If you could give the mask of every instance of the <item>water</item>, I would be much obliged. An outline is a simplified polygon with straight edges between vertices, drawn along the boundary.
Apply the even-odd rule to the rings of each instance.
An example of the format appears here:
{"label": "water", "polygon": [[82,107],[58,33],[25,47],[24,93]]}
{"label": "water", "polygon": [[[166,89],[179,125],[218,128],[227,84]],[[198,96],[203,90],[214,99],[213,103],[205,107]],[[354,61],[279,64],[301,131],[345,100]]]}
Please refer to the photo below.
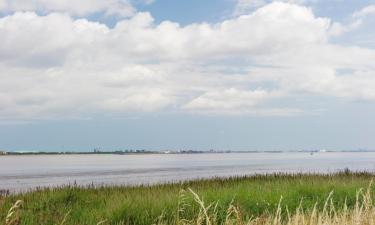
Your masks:
{"label": "water", "polygon": [[26,191],[37,187],[58,186],[70,184],[87,185],[91,184],[100,185],[128,185],[147,184],[213,177],[222,177],[242,175],[249,175],[257,173],[290,172],[302,172],[331,173],[347,168],[358,171],[375,171],[375,153],[371,152],[345,153],[316,153],[312,155],[308,153],[239,153],[217,154],[166,154],[144,155],[45,155],[23,156],[0,156],[0,189],[6,189],[13,192]]}

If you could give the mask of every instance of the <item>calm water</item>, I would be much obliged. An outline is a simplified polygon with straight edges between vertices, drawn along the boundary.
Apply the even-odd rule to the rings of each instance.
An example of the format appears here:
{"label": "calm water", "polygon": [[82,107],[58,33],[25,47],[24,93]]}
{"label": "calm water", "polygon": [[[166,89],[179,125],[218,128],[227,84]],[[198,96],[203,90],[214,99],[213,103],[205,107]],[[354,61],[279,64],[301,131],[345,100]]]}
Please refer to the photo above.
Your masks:
{"label": "calm water", "polygon": [[346,168],[363,171],[375,171],[375,153],[316,153],[312,156],[308,153],[231,153],[229,154],[212,154],[142,155],[72,155],[4,156],[0,157],[0,189],[8,189],[12,191],[22,191],[41,186],[56,186],[76,183],[80,185],[94,184],[99,185],[128,185],[157,183],[218,176],[223,177],[237,175],[247,175],[257,173],[288,172],[308,172],[331,173]]}

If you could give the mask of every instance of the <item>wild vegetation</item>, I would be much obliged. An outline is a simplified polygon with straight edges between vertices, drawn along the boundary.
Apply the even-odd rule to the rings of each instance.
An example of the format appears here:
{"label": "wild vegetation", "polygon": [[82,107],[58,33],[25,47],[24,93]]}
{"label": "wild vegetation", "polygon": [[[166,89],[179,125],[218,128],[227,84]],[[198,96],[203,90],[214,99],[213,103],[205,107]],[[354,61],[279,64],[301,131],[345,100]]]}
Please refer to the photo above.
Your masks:
{"label": "wild vegetation", "polygon": [[35,190],[31,192],[13,195],[4,194],[0,199],[0,221],[7,225],[16,224],[25,224],[29,225],[40,224],[155,224],[174,224],[178,225],[197,224],[213,225],[220,224],[230,225],[239,224],[259,225],[304,224],[375,224],[374,188],[371,182],[373,175],[368,173],[350,173],[349,171],[332,175],[307,175],[299,174],[291,175],[281,174],[228,178],[219,178],[171,184],[165,184],[150,186],[124,187],[82,187],[74,186]]}

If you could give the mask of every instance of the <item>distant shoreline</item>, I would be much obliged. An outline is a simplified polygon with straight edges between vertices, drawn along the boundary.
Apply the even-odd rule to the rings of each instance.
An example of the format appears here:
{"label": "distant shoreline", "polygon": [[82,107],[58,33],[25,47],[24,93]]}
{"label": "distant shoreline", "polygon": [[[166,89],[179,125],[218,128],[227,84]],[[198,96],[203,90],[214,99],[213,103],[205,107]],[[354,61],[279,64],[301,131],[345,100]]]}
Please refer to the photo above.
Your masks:
{"label": "distant shoreline", "polygon": [[126,150],[124,151],[94,151],[90,152],[80,151],[72,151],[62,152],[64,151],[52,152],[40,151],[36,152],[30,151],[0,151],[0,156],[15,155],[142,155],[161,154],[159,155],[168,154],[220,154],[241,153],[308,153],[312,154],[319,153],[364,153],[375,152],[375,150],[305,150],[277,151],[278,150],[272,151],[212,151],[214,150],[208,151],[187,150],[173,151],[159,151],[137,150]]}

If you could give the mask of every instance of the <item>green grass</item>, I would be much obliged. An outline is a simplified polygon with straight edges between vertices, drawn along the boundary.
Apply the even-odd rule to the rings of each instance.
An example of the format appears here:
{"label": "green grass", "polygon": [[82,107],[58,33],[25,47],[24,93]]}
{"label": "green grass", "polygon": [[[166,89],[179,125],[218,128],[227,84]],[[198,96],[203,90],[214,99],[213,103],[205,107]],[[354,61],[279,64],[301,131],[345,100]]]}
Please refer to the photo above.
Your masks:
{"label": "green grass", "polygon": [[201,196],[206,203],[218,202],[218,215],[224,219],[228,205],[232,202],[242,210],[242,216],[246,218],[252,216],[274,213],[282,196],[282,206],[293,212],[301,203],[303,209],[311,209],[316,202],[321,209],[325,200],[331,191],[333,191],[333,201],[335,205],[340,206],[346,202],[349,207],[354,205],[356,198],[356,192],[361,188],[366,189],[374,175],[367,173],[350,173],[346,172],[333,175],[264,175],[236,178],[202,180],[173,184],[133,187],[100,187],[96,188],[66,187],[51,189],[45,189],[23,194],[0,197],[0,224],[4,221],[10,207],[19,199],[24,202],[20,211],[21,224],[33,225],[48,224],[60,224],[66,215],[65,224],[95,224],[106,219],[107,224],[117,224],[121,222],[127,224],[154,224],[160,215],[164,215],[164,221],[174,221],[177,215],[178,203],[183,197],[189,206],[183,213],[184,218],[193,218],[199,210],[199,206],[195,202],[190,192],[180,192],[189,188]]}

